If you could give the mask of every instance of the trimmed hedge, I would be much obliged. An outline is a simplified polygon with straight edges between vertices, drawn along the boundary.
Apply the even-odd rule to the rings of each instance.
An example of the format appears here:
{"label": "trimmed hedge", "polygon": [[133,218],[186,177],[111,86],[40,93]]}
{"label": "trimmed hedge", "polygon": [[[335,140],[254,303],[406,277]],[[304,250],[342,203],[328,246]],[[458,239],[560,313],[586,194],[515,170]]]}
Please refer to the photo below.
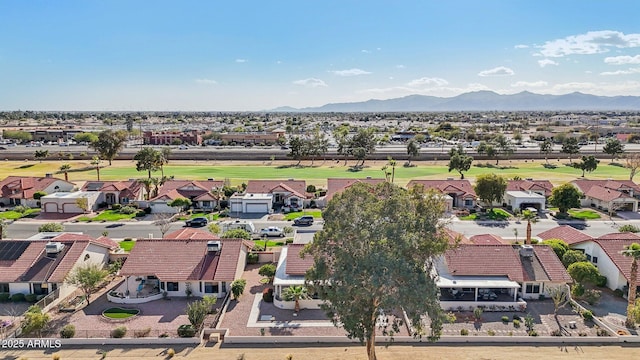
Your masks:
{"label": "trimmed hedge", "polygon": [[22,302],[26,301],[26,299],[25,294],[21,293],[16,293],[11,296],[11,301],[14,302]]}
{"label": "trimmed hedge", "polygon": [[179,326],[177,331],[179,336],[184,338],[193,337],[194,337],[196,333],[196,329],[191,325],[189,324],[185,324]]}

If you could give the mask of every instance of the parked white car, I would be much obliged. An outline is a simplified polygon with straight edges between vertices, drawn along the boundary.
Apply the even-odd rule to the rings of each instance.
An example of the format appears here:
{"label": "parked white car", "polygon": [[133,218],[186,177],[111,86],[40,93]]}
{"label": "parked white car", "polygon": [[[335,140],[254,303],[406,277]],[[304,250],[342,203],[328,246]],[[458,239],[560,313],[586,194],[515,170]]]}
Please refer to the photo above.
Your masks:
{"label": "parked white car", "polygon": [[260,234],[261,237],[284,237],[284,233],[283,229],[278,227],[272,226],[273,227],[269,227],[261,229]]}

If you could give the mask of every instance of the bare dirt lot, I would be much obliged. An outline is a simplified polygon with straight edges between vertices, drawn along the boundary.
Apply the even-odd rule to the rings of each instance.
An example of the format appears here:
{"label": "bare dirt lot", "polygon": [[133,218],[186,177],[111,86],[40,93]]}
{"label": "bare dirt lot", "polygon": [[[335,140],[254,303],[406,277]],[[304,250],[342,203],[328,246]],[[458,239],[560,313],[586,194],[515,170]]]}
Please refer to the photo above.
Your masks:
{"label": "bare dirt lot", "polygon": [[[640,355],[640,347],[624,346],[503,346],[469,346],[456,344],[448,346],[442,345],[420,345],[412,346],[396,345],[386,348],[382,346],[377,348],[378,360],[454,359],[459,360],[474,359],[511,360],[515,358],[519,360],[538,359],[552,360],[561,359],[595,359],[624,360],[636,358]],[[232,360],[236,359],[257,360],[273,360],[284,359],[288,354],[292,354],[292,359],[335,360],[349,359],[358,360],[366,360],[365,347],[356,345],[295,347],[276,346],[247,348],[231,347],[221,347],[176,348],[176,358],[181,358],[197,360]],[[101,359],[101,354],[94,348],[88,349],[63,349],[58,352],[46,351],[6,351],[0,353],[1,359],[19,359],[23,357],[30,360],[38,360],[51,359],[53,353],[58,353],[62,359]],[[132,360],[137,359],[166,359],[166,348],[113,348],[103,347],[108,351],[106,359]]]}

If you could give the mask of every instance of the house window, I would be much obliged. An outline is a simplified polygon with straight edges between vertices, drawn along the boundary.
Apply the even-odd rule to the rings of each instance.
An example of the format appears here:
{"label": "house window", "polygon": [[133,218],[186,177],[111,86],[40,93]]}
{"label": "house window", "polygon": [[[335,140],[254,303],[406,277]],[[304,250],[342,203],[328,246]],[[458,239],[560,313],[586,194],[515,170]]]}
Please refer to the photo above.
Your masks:
{"label": "house window", "polygon": [[177,282],[167,282],[166,285],[166,290],[169,291],[179,291],[179,283]]}
{"label": "house window", "polygon": [[127,197],[123,198],[120,199],[121,203],[126,204],[128,204],[130,200],[128,199],[130,198],[125,198]]}
{"label": "house window", "polygon": [[222,282],[222,292],[225,293],[227,292],[227,284],[226,282]]}
{"label": "house window", "polygon": [[211,201],[203,201],[202,204],[203,207],[211,207],[210,202]]}
{"label": "house window", "polygon": [[592,258],[592,263],[597,264],[598,262],[598,257],[594,256]]}
{"label": "house window", "polygon": [[586,254],[586,257],[587,261],[591,261],[592,259],[591,255],[590,254]]}
{"label": "house window", "polygon": [[208,294],[216,293],[216,295],[219,291],[219,287],[218,283],[209,282],[205,282],[205,290],[204,292]]}
{"label": "house window", "polygon": [[526,287],[525,292],[528,293],[540,293],[540,285],[538,284],[527,284]]}
{"label": "house window", "polygon": [[9,287],[9,283],[0,283],[0,293],[8,293],[10,292]]}
{"label": "house window", "polygon": [[469,199],[465,199],[464,202],[464,206],[468,207],[473,206],[473,200]]}

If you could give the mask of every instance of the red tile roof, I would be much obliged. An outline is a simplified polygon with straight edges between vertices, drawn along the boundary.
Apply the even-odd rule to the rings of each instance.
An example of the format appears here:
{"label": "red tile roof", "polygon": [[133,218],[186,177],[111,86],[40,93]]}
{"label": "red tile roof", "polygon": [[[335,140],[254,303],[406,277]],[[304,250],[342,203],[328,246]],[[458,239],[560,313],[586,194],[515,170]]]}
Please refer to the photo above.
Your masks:
{"label": "red tile roof", "polygon": [[88,235],[84,234],[67,233],[63,233],[50,240],[53,241],[57,241],[61,242],[66,241],[89,241],[95,244],[105,247],[109,249],[114,249],[119,247],[118,243],[112,239],[104,236],[100,236],[99,238],[94,238]]}
{"label": "red tile roof", "polygon": [[109,191],[117,191],[121,193],[120,196],[126,196],[132,198],[136,198],[143,187],[142,183],[137,180],[129,180],[125,181],[88,181],[82,186],[81,191],[100,191],[104,192]]}
{"label": "red tile roof", "polygon": [[279,187],[288,192],[296,193],[299,196],[304,198],[307,196],[306,187],[306,180],[249,180],[247,184],[246,193],[272,193],[273,190]]}
{"label": "red tile roof", "polygon": [[438,190],[446,194],[450,193],[454,193],[458,194],[457,196],[464,198],[477,198],[474,188],[468,180],[454,179],[449,180],[412,180],[407,184],[407,188],[410,189],[417,185],[422,185],[425,190],[433,188]]}
{"label": "red tile roof", "polygon": [[[615,239],[608,237],[607,239],[597,238],[595,241],[603,250],[616,266],[623,275],[627,281],[630,281],[632,258],[623,255],[622,252],[625,248],[633,243],[638,243],[640,242],[637,238],[635,239],[626,238],[620,239]],[[640,276],[637,280],[636,284],[640,286]]]}
{"label": "red tile roof", "polygon": [[506,191],[527,191],[542,192],[546,196],[550,196],[553,188],[553,184],[548,180],[526,180],[509,180],[507,183],[507,187]]}
{"label": "red tile roof", "polygon": [[631,240],[640,243],[640,235],[633,233],[629,232],[626,232],[622,233],[612,233],[603,235],[597,238],[597,240]]}
{"label": "red tile roof", "polygon": [[640,187],[632,181],[628,180],[598,180],[578,179],[571,182],[579,188],[582,193],[587,193],[592,186],[598,186],[618,191],[632,189],[636,192],[640,192]]}
{"label": "red tile roof", "polygon": [[204,193],[212,191],[213,188],[222,188],[224,184],[224,181],[212,180],[168,180],[160,187],[156,199],[161,197],[166,194],[170,194],[168,198],[174,199],[178,197],[193,198],[201,195]]}
{"label": "red tile roof", "polygon": [[87,241],[76,241],[72,242],[65,242],[65,247],[69,247],[66,253],[62,259],[49,278],[49,282],[63,282],[67,274],[74,266],[78,261],[86,248],[90,243]]}
{"label": "red tile roof", "polygon": [[547,245],[534,245],[534,251],[535,257],[530,261],[520,257],[519,246],[507,245],[463,245],[445,252],[445,259],[449,272],[455,276],[505,276],[515,282],[532,281],[545,281],[550,280],[556,282],[569,281],[570,277],[553,251]]}
{"label": "red tile roof", "polygon": [[184,227],[186,228],[179,229],[173,232],[169,233],[164,236],[164,239],[189,240],[187,239],[200,240],[216,240],[220,239],[220,237],[207,231],[192,228],[188,227]]}
{"label": "red tile roof", "polygon": [[356,183],[366,183],[372,185],[376,185],[382,183],[386,181],[386,179],[380,178],[366,178],[362,179],[342,178],[328,178],[327,181],[327,191],[325,197],[324,197],[326,202],[330,201],[335,195],[342,192],[351,186]]}
{"label": "red tile roof", "polygon": [[162,281],[186,281],[190,280],[231,281],[235,279],[238,263],[242,249],[248,249],[247,243],[240,239],[221,239],[221,251],[214,255],[207,253],[207,240],[151,239],[140,239],[133,248],[121,270],[121,275],[155,275]]}
{"label": "red tile roof", "polygon": [[501,237],[493,234],[482,234],[478,235],[475,235],[470,237],[470,242],[477,245],[500,245],[504,244],[504,243]]}
{"label": "red tile roof", "polygon": [[595,186],[591,186],[588,191],[585,192],[585,197],[599,200],[609,202],[616,199],[623,198],[632,198],[627,194],[623,193],[619,191],[597,185]]}
{"label": "red tile roof", "polygon": [[[39,191],[42,191],[52,184],[57,181],[65,182],[64,180],[53,177],[35,177],[13,176],[9,176],[0,182],[0,197],[7,198],[32,199],[34,194]],[[73,186],[73,183],[66,182],[69,184]]]}
{"label": "red tile roof", "polygon": [[563,225],[556,227],[540,233],[538,235],[542,240],[557,239],[562,240],[569,245],[574,244],[594,239],[592,237],[568,225]]}
{"label": "red tile roof", "polygon": [[452,230],[448,228],[444,228],[445,234],[448,238],[449,242],[449,244],[453,245],[454,244],[471,244],[472,242],[466,237],[462,234],[456,231]]}
{"label": "red tile roof", "polygon": [[307,271],[313,266],[314,260],[312,256],[308,255],[301,257],[300,253],[303,249],[305,245],[303,244],[290,244],[288,247],[286,263],[285,272],[288,275],[305,275]]}

